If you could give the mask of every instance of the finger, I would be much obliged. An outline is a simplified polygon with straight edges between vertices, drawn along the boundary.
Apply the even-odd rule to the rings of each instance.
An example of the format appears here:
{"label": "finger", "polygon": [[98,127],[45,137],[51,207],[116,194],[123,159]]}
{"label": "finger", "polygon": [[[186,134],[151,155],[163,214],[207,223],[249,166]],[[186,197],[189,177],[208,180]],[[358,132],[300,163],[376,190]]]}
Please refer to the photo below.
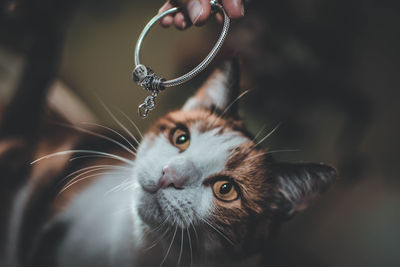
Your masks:
{"label": "finger", "polygon": [[191,0],[187,1],[181,1],[186,10],[186,11],[189,16],[190,20],[193,24],[198,26],[204,24],[204,23],[209,17],[211,13],[211,9],[209,0]]}
{"label": "finger", "polygon": [[168,2],[164,3],[164,5],[159,9],[158,14],[159,14],[172,8],[173,7],[175,7],[169,2],[171,1],[166,1]]}
{"label": "finger", "polygon": [[[173,16],[169,15],[168,15],[164,17],[160,20],[160,22],[161,26],[165,27],[169,27],[173,22]],[[166,11],[167,10],[171,9],[174,6],[168,1],[159,9],[158,14],[159,14]]]}
{"label": "finger", "polygon": [[186,29],[189,25],[187,20],[182,12],[178,12],[175,16],[174,19],[174,23],[176,28],[180,30],[182,30]]}
{"label": "finger", "polygon": [[161,26],[166,27],[166,28],[170,26],[173,22],[174,21],[174,17],[170,15],[166,15],[168,16],[163,17],[160,21]]}
{"label": "finger", "polygon": [[245,13],[245,12],[242,0],[222,0],[223,4],[224,7],[228,15],[231,19],[238,19],[243,17]]}

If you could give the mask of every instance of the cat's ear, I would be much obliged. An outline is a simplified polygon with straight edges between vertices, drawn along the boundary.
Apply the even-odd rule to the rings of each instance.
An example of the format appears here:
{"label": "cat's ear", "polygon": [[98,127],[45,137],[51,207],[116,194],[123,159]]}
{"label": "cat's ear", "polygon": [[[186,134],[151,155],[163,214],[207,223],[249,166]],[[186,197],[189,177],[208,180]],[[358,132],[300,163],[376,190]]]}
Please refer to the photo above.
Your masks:
{"label": "cat's ear", "polygon": [[230,104],[229,110],[225,111],[229,115],[236,115],[237,111],[237,103],[232,104],[238,96],[240,91],[240,76],[239,59],[235,57],[230,60],[226,61],[215,70],[214,71],[196,93],[193,97],[189,98],[182,108],[183,110],[204,109],[210,109],[210,110],[223,112]]}
{"label": "cat's ear", "polygon": [[281,215],[288,217],[294,214],[295,212],[304,210],[322,193],[328,189],[336,180],[336,170],[328,165],[309,163],[274,163],[271,167],[271,173],[275,178],[278,185],[275,198],[277,201],[271,204],[271,208],[276,211]]}

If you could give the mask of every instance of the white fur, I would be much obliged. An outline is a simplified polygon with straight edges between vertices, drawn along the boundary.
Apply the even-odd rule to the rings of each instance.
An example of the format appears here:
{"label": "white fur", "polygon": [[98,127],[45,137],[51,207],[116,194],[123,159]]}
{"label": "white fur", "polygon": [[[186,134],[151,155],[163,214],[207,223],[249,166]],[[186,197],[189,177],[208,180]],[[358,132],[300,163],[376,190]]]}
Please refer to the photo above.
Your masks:
{"label": "white fur", "polygon": [[[69,224],[68,232],[58,252],[58,266],[71,267],[69,266],[83,267],[94,266],[98,267],[109,266],[131,266],[135,259],[135,251],[139,250],[137,241],[143,239],[143,226],[140,218],[133,207],[136,206],[136,200],[135,185],[133,181],[125,182],[129,175],[123,175],[120,173],[111,173],[101,178],[95,183],[75,198],[68,208],[57,220],[60,222]],[[121,188],[121,184],[127,185]]]}
{"label": "white fur", "polygon": [[214,72],[215,79],[208,81],[207,87],[208,86],[214,90],[207,90],[206,92],[207,98],[211,99],[211,103],[215,103],[217,107],[221,110],[228,106],[230,99],[228,99],[229,91],[229,90],[226,85],[227,83],[227,79],[224,73],[220,72],[216,72],[215,74]]}
{"label": "white fur", "polygon": [[223,110],[228,106],[230,101],[233,101],[229,97],[229,90],[230,90],[227,86],[228,81],[225,74],[219,70],[218,70],[213,73],[212,78],[208,80],[205,84],[200,90],[202,90],[205,96],[200,97],[196,95],[188,99],[182,109],[186,111],[201,108],[201,107],[206,108],[212,108],[214,104],[218,109]]}

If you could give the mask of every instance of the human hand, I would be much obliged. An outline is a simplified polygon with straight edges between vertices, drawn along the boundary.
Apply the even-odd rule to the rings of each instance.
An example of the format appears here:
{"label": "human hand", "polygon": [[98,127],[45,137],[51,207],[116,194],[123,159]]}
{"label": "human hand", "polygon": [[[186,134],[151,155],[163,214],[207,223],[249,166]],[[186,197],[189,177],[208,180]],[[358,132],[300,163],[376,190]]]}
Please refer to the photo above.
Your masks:
{"label": "human hand", "polygon": [[[173,15],[168,15],[161,19],[160,24],[165,27],[170,27],[173,23],[177,29],[184,30],[192,24],[198,26],[202,25],[211,15],[211,11],[210,0],[177,0],[175,1],[168,1],[160,8],[159,13],[161,13],[175,6],[181,6],[184,10]],[[237,19],[243,17],[245,12],[244,9],[243,0],[222,0],[222,3],[227,14],[231,19]],[[222,20],[221,14],[217,14],[217,19]]]}

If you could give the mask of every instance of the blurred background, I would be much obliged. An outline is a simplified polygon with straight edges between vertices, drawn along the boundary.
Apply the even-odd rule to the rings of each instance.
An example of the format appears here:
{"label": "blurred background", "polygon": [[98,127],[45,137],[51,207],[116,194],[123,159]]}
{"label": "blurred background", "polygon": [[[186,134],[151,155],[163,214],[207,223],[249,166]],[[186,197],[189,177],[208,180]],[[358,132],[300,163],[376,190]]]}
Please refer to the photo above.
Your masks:
{"label": "blurred background", "polygon": [[[340,177],[338,183],[311,208],[294,218],[283,226],[277,241],[261,257],[259,266],[400,266],[400,182],[398,168],[400,97],[400,10],[395,1],[319,0],[254,0],[248,5],[245,18],[234,23],[222,50],[211,65],[215,65],[233,55],[239,55],[242,62],[242,90],[251,89],[250,93],[241,100],[241,113],[254,135],[261,130],[264,135],[281,123],[277,132],[263,143],[272,150],[298,150],[291,152],[275,153],[280,160],[325,162],[337,167]],[[95,121],[118,128],[97,99],[96,94],[109,106],[121,109],[137,123],[142,132],[161,115],[172,109],[180,107],[202,82],[213,66],[189,83],[168,89],[159,96],[156,110],[145,121],[137,117],[137,107],[147,94],[132,82],[133,52],[138,35],[150,18],[157,12],[164,1],[113,0],[37,0],[1,0],[0,43],[0,112],[12,103],[19,103],[14,122],[39,109],[25,105],[26,99],[19,89],[25,87],[35,91],[39,97],[50,88],[49,101],[58,106],[73,121]],[[207,55],[219,35],[221,25],[211,19],[203,28],[193,27],[186,31],[154,27],[143,45],[141,61],[167,79],[174,78],[190,70]]]}

